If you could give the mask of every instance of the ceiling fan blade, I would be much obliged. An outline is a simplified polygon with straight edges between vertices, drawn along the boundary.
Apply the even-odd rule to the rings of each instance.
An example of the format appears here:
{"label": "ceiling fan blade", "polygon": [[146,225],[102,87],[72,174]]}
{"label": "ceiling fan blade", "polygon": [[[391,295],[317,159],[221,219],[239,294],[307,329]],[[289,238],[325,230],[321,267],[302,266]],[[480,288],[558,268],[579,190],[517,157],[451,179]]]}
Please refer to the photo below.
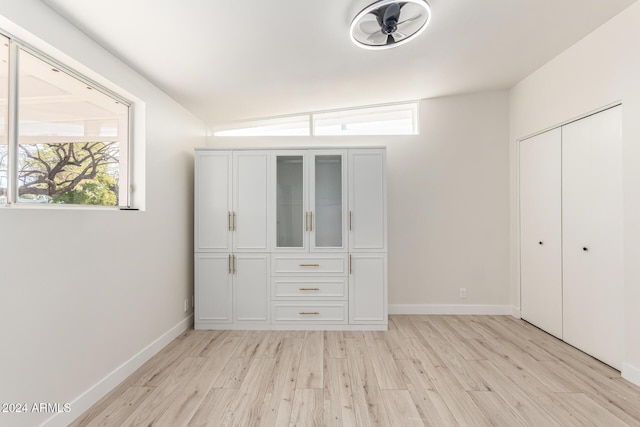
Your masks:
{"label": "ceiling fan blade", "polygon": [[407,35],[399,31],[395,31],[393,34],[393,36],[396,41],[404,39],[408,37]]}
{"label": "ceiling fan blade", "polygon": [[406,19],[402,21],[397,24],[398,26],[409,23],[416,20],[421,18],[424,15],[421,13],[411,18]]}
{"label": "ceiling fan blade", "polygon": [[385,44],[386,38],[387,36],[379,30],[378,31],[372,34],[367,38],[367,42],[369,42],[377,45],[381,45]]}
{"label": "ceiling fan blade", "polygon": [[397,43],[392,35],[393,34],[388,34],[387,37],[386,45],[391,45]]}
{"label": "ceiling fan blade", "polygon": [[401,8],[399,3],[390,3],[386,8],[384,12],[383,18],[383,22],[386,23],[390,20],[392,20],[396,22],[397,23],[399,19],[400,11]]}
{"label": "ceiling fan blade", "polygon": [[360,30],[366,34],[371,34],[377,31],[380,31],[380,25],[375,21],[362,21],[359,26]]}

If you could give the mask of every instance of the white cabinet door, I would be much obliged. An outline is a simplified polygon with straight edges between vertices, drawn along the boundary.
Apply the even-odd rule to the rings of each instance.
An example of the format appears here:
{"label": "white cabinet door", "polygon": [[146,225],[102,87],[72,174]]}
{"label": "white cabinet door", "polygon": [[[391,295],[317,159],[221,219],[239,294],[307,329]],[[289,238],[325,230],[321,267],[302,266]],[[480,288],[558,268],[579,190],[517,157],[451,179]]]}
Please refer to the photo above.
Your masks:
{"label": "white cabinet door", "polygon": [[347,232],[346,223],[347,203],[346,150],[315,150],[309,152],[309,218],[310,252],[334,251],[347,251]]}
{"label": "white cabinet door", "polygon": [[348,222],[349,228],[349,250],[353,252],[385,252],[387,248],[386,205],[386,153],[384,149],[349,149],[348,179],[349,193],[349,214]]}
{"label": "white cabinet door", "polygon": [[521,291],[521,314],[524,319],[557,337],[562,338],[562,255],[561,224],[561,130],[558,128],[520,142],[520,221]]}
{"label": "white cabinet door", "polygon": [[272,181],[276,187],[272,197],[272,210],[274,219],[272,223],[273,247],[274,251],[301,252],[308,252],[309,238],[308,182],[307,152],[303,150],[272,151]]}
{"label": "white cabinet door", "polygon": [[350,254],[349,299],[349,324],[387,324],[387,254],[363,253],[365,254]]}
{"label": "white cabinet door", "polygon": [[234,301],[235,305],[234,314],[234,318],[236,322],[268,323],[269,319],[269,280],[270,276],[269,265],[269,254],[250,254],[242,253],[240,254],[234,254],[233,264],[232,268],[233,274]]}
{"label": "white cabinet door", "polygon": [[233,208],[232,213],[233,247],[234,252],[251,251],[256,252],[270,250],[269,240],[270,214],[269,210],[270,184],[269,166],[270,162],[268,151],[237,151],[233,153]]}
{"label": "white cabinet door", "polygon": [[214,323],[231,323],[232,319],[232,297],[231,254],[205,253],[196,253],[195,258],[195,321],[197,329],[204,325]]}
{"label": "white cabinet door", "polygon": [[231,152],[225,151],[197,151],[195,161],[195,252],[231,252],[232,247],[231,216],[232,207],[231,182]]}
{"label": "white cabinet door", "polygon": [[616,368],[621,369],[623,338],[623,247],[621,117],[621,107],[617,107],[564,126],[562,131],[563,229],[563,262],[564,340]]}

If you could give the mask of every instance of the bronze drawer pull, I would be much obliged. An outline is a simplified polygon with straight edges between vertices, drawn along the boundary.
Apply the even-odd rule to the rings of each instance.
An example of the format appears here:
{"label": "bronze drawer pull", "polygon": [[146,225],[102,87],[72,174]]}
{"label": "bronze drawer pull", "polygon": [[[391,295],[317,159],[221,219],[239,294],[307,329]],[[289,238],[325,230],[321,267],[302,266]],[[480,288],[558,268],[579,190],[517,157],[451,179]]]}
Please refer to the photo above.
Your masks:
{"label": "bronze drawer pull", "polygon": [[299,264],[300,267],[318,267],[321,265],[319,264],[306,264],[302,263],[304,264]]}
{"label": "bronze drawer pull", "polygon": [[318,315],[321,313],[317,312],[301,312],[298,314],[303,315]]}
{"label": "bronze drawer pull", "polygon": [[317,291],[321,289],[318,288],[299,288],[300,291]]}

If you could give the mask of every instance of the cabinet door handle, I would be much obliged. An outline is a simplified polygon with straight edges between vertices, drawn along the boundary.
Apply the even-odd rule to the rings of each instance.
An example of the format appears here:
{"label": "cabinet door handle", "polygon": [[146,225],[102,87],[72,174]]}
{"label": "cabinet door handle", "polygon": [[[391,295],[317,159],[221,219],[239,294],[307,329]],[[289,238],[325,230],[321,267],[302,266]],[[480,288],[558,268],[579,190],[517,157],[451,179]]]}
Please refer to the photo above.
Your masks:
{"label": "cabinet door handle", "polygon": [[539,241],[539,245],[543,245],[543,241]]}
{"label": "cabinet door handle", "polygon": [[229,210],[228,215],[228,231],[232,231],[231,224],[231,213]]}
{"label": "cabinet door handle", "polygon": [[232,270],[231,263],[231,255],[228,255],[228,273],[230,274],[232,273],[231,268]]}
{"label": "cabinet door handle", "polygon": [[353,255],[349,254],[349,273],[352,274],[352,256]]}
{"label": "cabinet door handle", "polygon": [[236,214],[234,211],[232,216],[233,218],[232,225],[233,223],[233,231],[236,231]]}
{"label": "cabinet door handle", "polygon": [[300,315],[318,315],[321,313],[317,312],[299,312]]}
{"label": "cabinet door handle", "polygon": [[313,231],[313,212],[310,212],[310,216],[309,231]]}
{"label": "cabinet door handle", "polygon": [[317,288],[299,288],[300,291],[318,291],[321,289]]}
{"label": "cabinet door handle", "polygon": [[305,212],[305,232],[308,231],[308,212]]}
{"label": "cabinet door handle", "polygon": [[236,261],[237,259],[235,255],[233,255],[233,274],[237,273],[236,272],[236,265],[237,265]]}
{"label": "cabinet door handle", "polygon": [[302,263],[304,264],[299,264],[300,267],[318,267],[321,265],[319,264],[308,264]]}
{"label": "cabinet door handle", "polygon": [[349,231],[352,231],[352,211],[349,211]]}
{"label": "cabinet door handle", "polygon": [[589,249],[586,247],[581,248],[583,249],[583,251],[587,252]]}

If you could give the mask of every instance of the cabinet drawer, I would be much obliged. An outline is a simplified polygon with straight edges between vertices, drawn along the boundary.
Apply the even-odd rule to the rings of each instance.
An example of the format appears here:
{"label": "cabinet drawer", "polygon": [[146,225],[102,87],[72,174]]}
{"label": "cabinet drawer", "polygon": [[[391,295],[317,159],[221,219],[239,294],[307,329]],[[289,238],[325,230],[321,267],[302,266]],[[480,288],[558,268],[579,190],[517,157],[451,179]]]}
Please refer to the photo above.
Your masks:
{"label": "cabinet drawer", "polygon": [[298,323],[307,324],[322,323],[347,324],[347,303],[342,301],[324,302],[317,302],[272,302],[272,323]]}
{"label": "cabinet drawer", "polygon": [[326,275],[347,276],[347,254],[338,254],[336,255],[316,255],[312,256],[290,255],[272,255],[272,273],[274,276],[283,275]]}
{"label": "cabinet drawer", "polygon": [[309,277],[273,277],[271,280],[271,293],[272,299],[317,299],[346,300],[348,286],[347,277],[327,277],[323,278]]}

